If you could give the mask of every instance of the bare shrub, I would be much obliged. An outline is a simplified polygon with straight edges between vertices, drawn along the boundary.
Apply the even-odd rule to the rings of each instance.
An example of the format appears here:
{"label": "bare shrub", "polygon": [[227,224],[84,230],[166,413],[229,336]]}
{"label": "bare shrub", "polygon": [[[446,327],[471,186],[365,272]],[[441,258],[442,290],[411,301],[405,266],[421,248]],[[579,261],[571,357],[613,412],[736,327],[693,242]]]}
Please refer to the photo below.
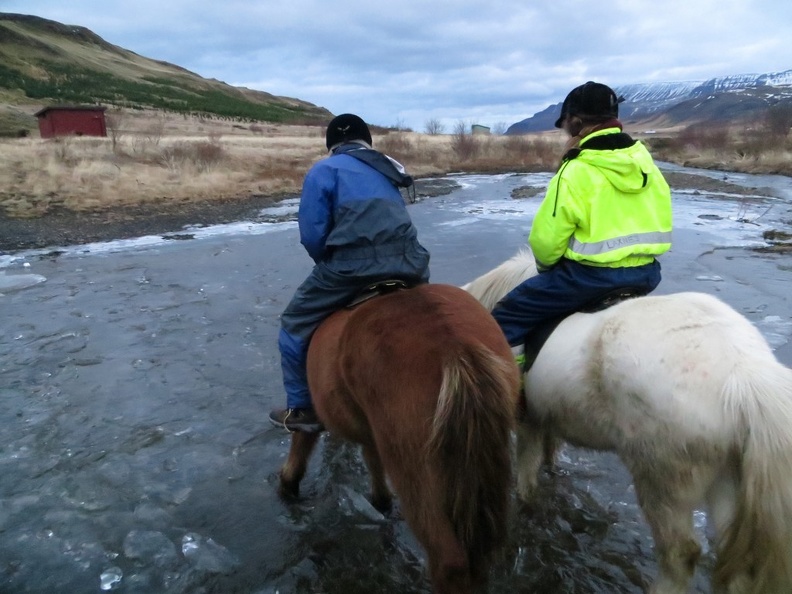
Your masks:
{"label": "bare shrub", "polygon": [[546,139],[538,137],[531,137],[520,135],[511,135],[505,137],[504,147],[506,152],[510,157],[523,165],[532,165],[553,167],[559,159],[559,148],[557,144]]}
{"label": "bare shrub", "polygon": [[63,164],[70,164],[74,161],[73,146],[73,136],[57,136],[50,141],[54,147],[53,153],[56,159]]}
{"label": "bare shrub", "polygon": [[157,160],[162,165],[171,170],[179,170],[187,160],[186,153],[185,143],[177,143],[173,145],[163,148]]}
{"label": "bare shrub", "polygon": [[143,135],[148,143],[153,146],[158,146],[162,138],[165,128],[165,121],[164,114],[159,113],[147,127],[143,133]]}
{"label": "bare shrub", "polygon": [[770,148],[773,143],[770,139],[770,135],[762,128],[749,128],[744,130],[740,137],[734,144],[734,148],[736,155],[740,158],[750,158],[754,159]]}
{"label": "bare shrub", "polygon": [[171,170],[179,170],[188,165],[194,166],[199,173],[207,171],[219,163],[223,158],[224,152],[220,144],[209,141],[196,141],[194,142],[179,142],[163,149],[160,154],[158,161],[167,168]]}
{"label": "bare shrub", "polygon": [[465,123],[460,121],[455,124],[451,142],[451,146],[454,153],[459,160],[463,162],[468,161],[476,157],[479,152],[480,144],[478,140],[473,134],[469,132],[469,128]]}
{"label": "bare shrub", "polygon": [[211,140],[195,143],[193,161],[199,171],[207,171],[222,161],[224,154],[223,148],[219,143]]}
{"label": "bare shrub", "polygon": [[412,144],[407,134],[399,132],[387,135],[378,140],[376,149],[400,161],[408,157],[413,149]]}
{"label": "bare shrub", "polygon": [[698,149],[722,149],[728,146],[730,142],[730,135],[729,128],[725,125],[708,124],[694,124],[687,127],[681,132],[677,138],[677,142],[681,145]]}
{"label": "bare shrub", "polygon": [[391,128],[397,131],[406,132],[412,131],[405,123],[403,118],[397,118],[396,122],[395,122]]}
{"label": "bare shrub", "polygon": [[124,121],[124,111],[120,108],[116,108],[105,112],[105,121],[108,134],[111,140],[113,153],[118,151],[119,143],[123,134],[122,125]]}
{"label": "bare shrub", "polygon": [[784,101],[770,107],[767,111],[764,124],[770,144],[773,148],[779,148],[783,147],[792,126],[792,101]]}
{"label": "bare shrub", "polygon": [[553,168],[557,165],[559,161],[560,149],[562,145],[547,138],[537,138],[533,140],[534,151],[538,163]]}
{"label": "bare shrub", "polygon": [[425,122],[424,129],[427,134],[432,135],[438,135],[444,133],[444,126],[439,119],[435,118],[431,118]]}
{"label": "bare shrub", "polygon": [[132,154],[142,158],[150,157],[151,153],[156,153],[156,146],[150,141],[148,137],[140,135],[131,136],[130,142],[124,144],[130,148]]}

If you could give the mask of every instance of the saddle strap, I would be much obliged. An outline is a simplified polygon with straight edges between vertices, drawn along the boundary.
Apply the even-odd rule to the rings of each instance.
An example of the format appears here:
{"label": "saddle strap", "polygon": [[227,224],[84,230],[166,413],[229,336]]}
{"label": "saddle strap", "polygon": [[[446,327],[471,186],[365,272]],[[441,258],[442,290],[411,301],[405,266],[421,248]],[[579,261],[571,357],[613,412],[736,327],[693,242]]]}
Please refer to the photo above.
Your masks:
{"label": "saddle strap", "polygon": [[393,292],[397,290],[407,289],[412,286],[404,280],[396,279],[387,279],[389,280],[378,281],[367,286],[359,292],[357,296],[346,306],[349,309],[353,308],[368,300],[377,296]]}
{"label": "saddle strap", "polygon": [[627,287],[614,290],[610,292],[582,307],[579,311],[585,313],[592,313],[604,310],[622,301],[638,297],[646,296],[646,289],[634,287]]}

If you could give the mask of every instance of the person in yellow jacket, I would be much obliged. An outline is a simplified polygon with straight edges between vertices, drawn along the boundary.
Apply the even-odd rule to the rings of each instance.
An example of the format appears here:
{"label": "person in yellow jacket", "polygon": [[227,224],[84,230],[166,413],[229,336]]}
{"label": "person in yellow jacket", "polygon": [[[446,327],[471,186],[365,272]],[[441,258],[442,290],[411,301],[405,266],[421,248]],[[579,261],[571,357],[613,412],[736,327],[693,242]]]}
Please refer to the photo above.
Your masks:
{"label": "person in yellow jacket", "polygon": [[512,347],[524,344],[527,335],[541,323],[576,312],[613,291],[628,288],[646,294],[655,289],[661,280],[661,267],[656,258],[670,249],[672,224],[670,189],[645,146],[624,133],[618,115],[619,97],[606,85],[590,81],[570,91],[563,103],[560,116],[555,124],[570,136],[563,159],[534,218],[529,237],[539,274],[523,282],[503,298],[492,311]]}

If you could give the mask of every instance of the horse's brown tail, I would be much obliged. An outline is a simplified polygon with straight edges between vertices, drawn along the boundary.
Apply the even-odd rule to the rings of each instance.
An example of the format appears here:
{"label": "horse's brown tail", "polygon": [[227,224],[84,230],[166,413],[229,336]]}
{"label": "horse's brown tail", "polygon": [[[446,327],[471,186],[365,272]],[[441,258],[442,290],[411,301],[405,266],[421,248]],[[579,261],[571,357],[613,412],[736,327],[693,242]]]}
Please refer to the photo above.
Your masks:
{"label": "horse's brown tail", "polygon": [[456,535],[466,552],[471,575],[476,582],[483,581],[495,551],[504,543],[507,531],[511,481],[510,433],[515,417],[519,377],[514,363],[496,355],[484,346],[472,346],[458,353],[450,353],[444,372],[428,448],[444,487],[446,510]]}

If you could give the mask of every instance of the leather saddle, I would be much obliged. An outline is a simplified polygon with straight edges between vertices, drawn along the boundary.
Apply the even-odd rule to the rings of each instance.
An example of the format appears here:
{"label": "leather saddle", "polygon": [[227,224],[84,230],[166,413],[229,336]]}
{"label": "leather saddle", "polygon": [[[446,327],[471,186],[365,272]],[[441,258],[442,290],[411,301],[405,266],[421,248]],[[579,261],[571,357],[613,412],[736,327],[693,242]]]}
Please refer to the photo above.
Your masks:
{"label": "leather saddle", "polygon": [[[525,360],[523,368],[524,372],[528,371],[545,343],[556,328],[569,314],[552,318],[538,325],[526,338],[524,349]],[[594,313],[605,309],[628,299],[644,296],[648,293],[645,290],[633,287],[627,287],[614,290],[585,305],[573,313]]]}

